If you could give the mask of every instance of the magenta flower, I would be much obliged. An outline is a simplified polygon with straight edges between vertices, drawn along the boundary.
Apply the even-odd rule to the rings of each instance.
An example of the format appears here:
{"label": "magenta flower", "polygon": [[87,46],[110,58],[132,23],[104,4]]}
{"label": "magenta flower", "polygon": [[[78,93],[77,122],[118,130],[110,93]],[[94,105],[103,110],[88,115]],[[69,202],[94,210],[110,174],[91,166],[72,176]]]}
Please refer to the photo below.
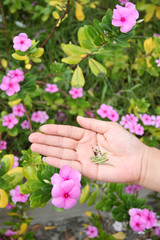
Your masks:
{"label": "magenta flower", "polygon": [[90,238],[94,238],[98,236],[98,231],[97,227],[93,226],[90,225],[86,231],[85,229],[85,232],[88,236]]}
{"label": "magenta flower", "polygon": [[119,0],[120,4],[122,5],[126,4],[129,0]]}
{"label": "magenta flower", "polygon": [[58,91],[59,90],[56,84],[51,84],[47,83],[46,86],[45,91],[52,93],[54,93]]}
{"label": "magenta flower", "polygon": [[26,120],[24,120],[21,124],[22,129],[29,129],[29,122]]}
{"label": "magenta flower", "polygon": [[6,208],[10,210],[11,209],[12,209],[17,205],[13,204],[10,204],[9,201],[6,207]]}
{"label": "magenta flower", "polygon": [[129,185],[125,187],[125,189],[126,193],[130,194],[134,194],[134,187],[133,189],[132,185]]}
{"label": "magenta flower", "polygon": [[6,126],[10,129],[12,129],[14,126],[15,125],[19,122],[18,121],[16,117],[15,118],[14,114],[10,114],[3,116],[3,121],[2,126]]}
{"label": "magenta flower", "polygon": [[80,180],[81,182],[81,174],[75,169],[70,168],[68,165],[63,165],[60,170],[59,173],[60,174],[56,173],[51,177],[51,182],[53,185],[54,186],[56,184],[60,184],[65,181],[68,180],[73,180],[77,186],[81,187]]}
{"label": "magenta flower", "polygon": [[83,96],[83,88],[78,88],[78,89],[73,87],[72,88],[69,92],[70,96],[71,94],[73,99],[80,98]]}
{"label": "magenta flower", "polygon": [[19,185],[18,184],[15,188],[15,189],[10,190],[10,194],[12,198],[12,201],[15,203],[19,202],[23,202],[23,203],[27,201],[30,194],[25,195],[20,193],[19,189]]}
{"label": "magenta flower", "polygon": [[7,142],[5,140],[1,140],[0,143],[0,150],[5,150],[7,147]]}
{"label": "magenta flower", "polygon": [[130,218],[129,224],[130,226],[133,230],[133,231],[137,232],[144,231],[146,226],[146,220],[144,218],[137,215],[135,216]]}
{"label": "magenta flower", "polygon": [[133,208],[129,210],[129,213],[130,217],[133,217],[137,215],[140,216],[142,216],[142,210],[137,208]]}
{"label": "magenta flower", "polygon": [[12,169],[19,166],[19,160],[18,162],[19,158],[16,156],[14,156],[14,163],[12,167]]}
{"label": "magenta flower", "polygon": [[6,91],[6,94],[9,96],[11,96],[20,91],[20,85],[11,78],[7,76],[4,76],[2,79],[2,83],[0,84],[0,88],[2,91]]}
{"label": "magenta flower", "polygon": [[20,82],[24,80],[24,72],[19,69],[14,69],[16,70],[10,70],[7,75],[8,76],[11,78],[13,78],[11,79],[15,81],[13,82]]}
{"label": "magenta flower", "polygon": [[97,114],[101,116],[101,118],[105,118],[108,117],[109,113],[114,109],[110,106],[105,104],[101,104],[100,108],[97,110]]}
{"label": "magenta flower", "polygon": [[16,105],[13,106],[13,113],[15,116],[22,117],[24,116],[25,110],[24,106],[21,102],[20,104]]}
{"label": "magenta flower", "polygon": [[80,189],[78,185],[71,179],[69,180],[64,181],[60,184],[55,184],[52,189],[52,191],[51,193],[53,198],[52,200],[52,204],[59,208],[62,208],[67,209],[71,208],[75,206],[80,196]]}
{"label": "magenta flower", "polygon": [[124,33],[126,33],[130,31],[136,23],[136,19],[139,17],[139,14],[137,10],[136,9],[134,4],[130,2],[127,2],[125,6],[126,7],[119,6],[121,5],[116,5],[116,9],[113,10],[113,15],[112,24],[117,27],[120,27],[120,31]]}
{"label": "magenta flower", "polygon": [[4,233],[6,234],[4,235],[9,237],[10,236],[17,235],[17,232],[10,230],[8,230]]}
{"label": "magenta flower", "polygon": [[27,51],[29,47],[33,46],[32,45],[32,43],[31,39],[29,39],[26,33],[20,33],[19,35],[14,37],[13,40],[13,47],[15,50],[19,50],[23,52]]}
{"label": "magenta flower", "polygon": [[109,111],[107,118],[108,116],[108,119],[114,122],[118,121],[119,117],[119,115],[116,110],[112,109]]}
{"label": "magenta flower", "polygon": [[160,36],[160,34],[154,33],[153,36],[154,38],[156,36],[158,39]]}
{"label": "magenta flower", "polygon": [[139,185],[135,184],[134,184],[131,186],[135,189],[133,190],[140,191],[142,188],[143,190],[143,187]]}
{"label": "magenta flower", "polygon": [[160,56],[158,60],[157,58],[155,61],[156,62],[158,67],[160,67]]}
{"label": "magenta flower", "polygon": [[160,126],[160,115],[154,116],[153,114],[151,117],[151,125],[156,126],[154,127],[159,128]]}
{"label": "magenta flower", "polygon": [[154,231],[155,235],[160,236],[160,227],[158,226],[156,227],[155,227]]}
{"label": "magenta flower", "polygon": [[157,225],[157,221],[156,214],[152,211],[147,210],[149,209],[143,209],[142,212],[142,214],[145,220],[146,220],[146,224],[145,225],[146,229],[151,229],[152,227],[156,227]]}
{"label": "magenta flower", "polygon": [[136,124],[135,127],[135,134],[138,135],[142,136],[144,133],[144,127],[140,124]]}
{"label": "magenta flower", "polygon": [[95,116],[92,110],[88,110],[90,111],[87,111],[87,113],[90,117],[94,118]]}

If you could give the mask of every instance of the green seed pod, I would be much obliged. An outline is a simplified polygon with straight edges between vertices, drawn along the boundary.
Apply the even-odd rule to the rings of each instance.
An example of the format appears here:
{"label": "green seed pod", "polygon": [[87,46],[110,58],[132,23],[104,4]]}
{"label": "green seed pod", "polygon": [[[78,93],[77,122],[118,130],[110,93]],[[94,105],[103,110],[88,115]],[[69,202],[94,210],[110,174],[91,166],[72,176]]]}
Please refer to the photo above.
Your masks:
{"label": "green seed pod", "polygon": [[81,193],[81,194],[79,202],[82,204],[87,201],[87,200],[89,196],[90,188],[88,184],[83,188],[83,189]]}

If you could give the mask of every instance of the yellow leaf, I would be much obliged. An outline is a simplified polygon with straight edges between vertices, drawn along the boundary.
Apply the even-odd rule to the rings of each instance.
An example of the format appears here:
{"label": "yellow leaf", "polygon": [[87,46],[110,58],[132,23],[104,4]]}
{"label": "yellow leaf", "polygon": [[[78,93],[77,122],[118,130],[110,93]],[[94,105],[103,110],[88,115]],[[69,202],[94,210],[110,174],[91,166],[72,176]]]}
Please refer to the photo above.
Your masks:
{"label": "yellow leaf", "polygon": [[78,21],[83,21],[85,18],[85,16],[83,12],[83,8],[82,5],[77,2],[75,2],[76,6],[75,13],[75,15]]}
{"label": "yellow leaf", "polygon": [[22,223],[20,226],[20,230],[18,232],[19,236],[20,235],[26,232],[28,227],[27,223]]}
{"label": "yellow leaf", "polygon": [[147,39],[144,41],[144,48],[146,52],[147,53],[149,53],[147,54],[151,53],[155,46],[155,45],[151,37]]}
{"label": "yellow leaf", "polygon": [[6,68],[7,67],[7,63],[6,59],[2,58],[1,60],[1,64],[3,68]]}
{"label": "yellow leaf", "polygon": [[154,14],[154,10],[147,12],[144,18],[144,22],[146,22],[150,21]]}
{"label": "yellow leaf", "polygon": [[7,206],[8,202],[8,196],[6,192],[4,191],[6,190],[0,189],[0,208],[5,208]]}
{"label": "yellow leaf", "polygon": [[96,4],[94,3],[90,3],[90,7],[93,9],[97,8],[96,7]]}
{"label": "yellow leaf", "polygon": [[44,48],[38,48],[34,56],[34,57],[38,58],[42,56],[44,52]]}
{"label": "yellow leaf", "polygon": [[15,173],[22,173],[22,167],[16,167],[12,169],[7,172],[8,175]]}
{"label": "yellow leaf", "polygon": [[116,240],[124,240],[126,238],[126,234],[123,232],[118,232],[112,235]]}
{"label": "yellow leaf", "polygon": [[55,229],[57,227],[55,226],[45,226],[44,229],[47,230]]}
{"label": "yellow leaf", "polygon": [[148,67],[152,67],[152,65],[150,63],[151,56],[147,56],[146,58],[146,62]]}
{"label": "yellow leaf", "polygon": [[93,212],[87,211],[85,213],[86,216],[91,217],[92,213]]}
{"label": "yellow leaf", "polygon": [[65,58],[62,58],[61,61],[68,64],[78,64],[82,59],[82,58],[78,56],[73,55]]}
{"label": "yellow leaf", "polygon": [[18,99],[14,101],[9,101],[8,104],[11,108],[12,107],[20,103],[21,101],[21,99]]}
{"label": "yellow leaf", "polygon": [[57,11],[53,11],[52,14],[53,18],[55,19],[59,19],[60,17],[59,13]]}
{"label": "yellow leaf", "polygon": [[13,216],[19,216],[19,214],[12,212],[10,213],[9,213],[6,215]]}
{"label": "yellow leaf", "polygon": [[159,20],[160,18],[160,7],[157,6],[156,9],[156,16]]}
{"label": "yellow leaf", "polygon": [[18,240],[23,240],[23,238],[21,237],[19,237]]}
{"label": "yellow leaf", "polygon": [[9,170],[13,167],[14,161],[14,155],[12,154],[7,154],[5,155],[4,155],[1,161],[5,162],[8,166],[8,170]]}
{"label": "yellow leaf", "polygon": [[25,67],[26,69],[30,70],[32,66],[31,64],[26,64]]}
{"label": "yellow leaf", "polygon": [[74,72],[72,77],[71,82],[72,87],[77,88],[81,88],[83,87],[85,83],[85,79],[82,71],[80,67],[78,65]]}
{"label": "yellow leaf", "polygon": [[50,1],[49,4],[51,6],[57,6],[58,5],[62,7],[64,5],[59,1]]}
{"label": "yellow leaf", "polygon": [[12,56],[14,59],[22,61],[28,59],[28,56],[27,55],[21,56],[16,53],[13,53]]}

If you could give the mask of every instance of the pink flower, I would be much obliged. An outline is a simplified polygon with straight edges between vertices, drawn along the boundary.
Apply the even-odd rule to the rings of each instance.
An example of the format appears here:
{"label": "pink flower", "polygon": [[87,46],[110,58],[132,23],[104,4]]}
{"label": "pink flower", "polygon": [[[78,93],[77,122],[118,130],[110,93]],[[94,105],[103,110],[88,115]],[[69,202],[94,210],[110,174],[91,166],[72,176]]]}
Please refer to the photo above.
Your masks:
{"label": "pink flower", "polygon": [[147,114],[142,114],[140,117],[144,125],[151,125],[151,116]]}
{"label": "pink flower", "polygon": [[156,126],[154,127],[159,128],[160,126],[160,115],[156,116],[152,115],[151,118],[151,125]]}
{"label": "pink flower", "polygon": [[156,62],[158,67],[160,67],[160,56],[158,60],[157,58],[155,61]]}
{"label": "pink flower", "polygon": [[24,106],[21,102],[20,104],[16,105],[13,106],[13,113],[15,116],[22,117],[24,116],[25,110]]}
{"label": "pink flower", "polygon": [[129,0],[119,0],[120,4],[122,5],[126,4]]}
{"label": "pink flower", "polygon": [[6,91],[6,94],[9,96],[11,96],[20,91],[20,85],[11,78],[7,76],[4,76],[2,79],[2,83],[0,84],[0,88],[2,91]]}
{"label": "pink flower", "polygon": [[105,118],[108,117],[109,113],[114,109],[110,106],[105,104],[101,104],[100,108],[97,110],[97,114],[101,116],[101,118]]}
{"label": "pink flower", "polygon": [[53,185],[57,184],[61,184],[63,182],[67,180],[73,180],[77,186],[81,187],[80,180],[81,182],[81,174],[75,169],[70,168],[68,165],[63,165],[60,170],[59,173],[60,174],[56,173],[51,177],[51,182]]}
{"label": "pink flower", "polygon": [[41,116],[40,111],[32,113],[31,120],[34,122],[40,122]]}
{"label": "pink flower", "polygon": [[128,128],[128,124],[129,120],[127,120],[126,116],[122,116],[120,123],[120,125],[124,127],[124,128]]}
{"label": "pink flower", "polygon": [[52,189],[52,193],[51,193],[53,198],[52,200],[52,204],[59,208],[62,208],[67,209],[71,208],[76,205],[78,198],[79,200],[80,194],[80,189],[75,182],[71,179],[69,180],[64,181],[60,184],[55,184]]}
{"label": "pink flower", "polygon": [[5,150],[7,147],[7,142],[5,140],[1,140],[0,143],[0,150]]}
{"label": "pink flower", "polygon": [[26,120],[24,120],[21,124],[22,129],[29,129],[29,122]]}
{"label": "pink flower", "polygon": [[132,185],[129,185],[125,187],[125,189],[126,193],[130,194],[134,194],[134,187],[133,189]]}
{"label": "pink flower", "polygon": [[138,135],[142,136],[144,133],[144,127],[140,124],[136,124],[135,127],[135,134]]}
{"label": "pink flower", "polygon": [[151,229],[152,227],[156,227],[157,225],[157,219],[155,213],[152,211],[147,210],[149,209],[143,209],[142,212],[143,216],[146,221],[145,227],[147,228],[145,229]]}
{"label": "pink flower", "polygon": [[75,88],[71,87],[73,88],[69,91],[70,96],[71,94],[73,99],[80,98],[83,96],[83,88],[77,88],[79,89]]}
{"label": "pink flower", "polygon": [[12,167],[12,169],[19,166],[19,160],[18,162],[19,158],[16,156],[14,156],[14,163]]}
{"label": "pink flower", "polygon": [[15,188],[15,189],[10,190],[10,194],[12,198],[12,200],[14,203],[21,202],[26,202],[27,201],[30,194],[25,195],[20,193],[19,189],[19,185],[18,184]]}
{"label": "pink flower", "polygon": [[47,83],[46,86],[45,91],[52,93],[54,93],[58,91],[59,90],[56,84],[51,84]]}
{"label": "pink flower", "polygon": [[6,208],[10,210],[11,209],[12,209],[17,205],[13,204],[10,204],[9,201],[6,207]]}
{"label": "pink flower", "polygon": [[10,70],[7,75],[12,78],[13,81],[14,79],[14,82],[20,82],[24,80],[24,72],[19,69],[14,69],[16,70]]}
{"label": "pink flower", "polygon": [[112,109],[113,110],[110,110],[107,117],[108,117],[108,119],[114,122],[118,121],[119,117],[119,115],[116,110]]}
{"label": "pink flower", "polygon": [[49,117],[45,111],[39,111],[36,113],[40,114],[40,118],[39,122],[42,124],[46,122],[49,118]]}
{"label": "pink flower", "polygon": [[154,229],[155,235],[160,236],[160,227],[157,227]]}
{"label": "pink flower", "polygon": [[130,2],[127,2],[125,6],[126,7],[119,6],[121,5],[116,5],[116,9],[113,10],[113,15],[112,24],[117,27],[120,27],[120,31],[124,33],[129,32],[133,27],[136,23],[136,20],[139,16],[139,14],[137,10],[136,9],[134,4]]}
{"label": "pink flower", "polygon": [[86,231],[85,229],[86,234],[90,237],[88,238],[94,238],[98,236],[98,232],[97,227],[93,226],[90,225]]}
{"label": "pink flower", "polygon": [[155,33],[154,32],[153,37],[157,36],[155,37],[160,37],[160,34]]}
{"label": "pink flower", "polygon": [[95,117],[93,112],[94,111],[91,110],[87,111],[87,113],[90,117],[94,118]]}
{"label": "pink flower", "polygon": [[14,114],[10,114],[3,116],[3,121],[2,126],[6,126],[10,129],[12,129],[14,126],[15,125],[19,122],[18,121],[16,117],[15,118]]}
{"label": "pink flower", "polygon": [[133,208],[129,210],[129,215],[132,217],[137,216],[135,215],[142,216],[142,210],[137,208]]}
{"label": "pink flower", "polygon": [[31,48],[32,43],[31,39],[29,39],[26,33],[20,33],[19,35],[14,37],[13,40],[13,47],[15,50],[19,50],[23,52],[27,51],[30,46]]}
{"label": "pink flower", "polygon": [[138,121],[138,117],[137,117],[133,114],[127,114],[126,117],[127,120],[132,123],[137,123]]}
{"label": "pink flower", "polygon": [[17,235],[17,232],[15,232],[11,230],[7,230],[5,233],[5,236],[9,236],[8,237],[13,235]]}
{"label": "pink flower", "polygon": [[137,215],[135,216],[130,218],[129,224],[130,226],[133,230],[133,231],[137,232],[146,230],[145,229],[146,223],[146,220],[144,218]]}
{"label": "pink flower", "polygon": [[131,186],[135,189],[133,190],[140,191],[142,188],[143,190],[143,187],[139,185],[135,184],[134,184]]}

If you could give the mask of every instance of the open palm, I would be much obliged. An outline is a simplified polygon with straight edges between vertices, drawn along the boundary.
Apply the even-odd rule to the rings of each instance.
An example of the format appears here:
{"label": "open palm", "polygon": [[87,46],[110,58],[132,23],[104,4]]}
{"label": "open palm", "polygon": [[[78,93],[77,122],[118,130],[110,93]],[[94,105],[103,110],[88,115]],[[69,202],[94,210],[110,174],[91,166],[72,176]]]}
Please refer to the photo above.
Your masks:
{"label": "open palm", "polygon": [[[82,127],[82,128],[70,126],[53,124],[43,125],[40,129],[42,133],[37,132],[30,135],[29,139],[32,143],[31,150],[46,156],[45,162],[53,166],[59,168],[63,165],[68,165],[78,170],[85,176],[99,181],[118,182],[131,182],[138,183],[141,175],[141,168],[146,146],[142,143],[134,136],[128,132],[117,123],[109,122],[86,118],[78,117],[77,121]],[[115,166],[110,166],[106,164],[96,164],[91,161],[91,157],[94,157],[94,148],[98,148],[102,153],[107,151],[108,163],[109,163]]]}

